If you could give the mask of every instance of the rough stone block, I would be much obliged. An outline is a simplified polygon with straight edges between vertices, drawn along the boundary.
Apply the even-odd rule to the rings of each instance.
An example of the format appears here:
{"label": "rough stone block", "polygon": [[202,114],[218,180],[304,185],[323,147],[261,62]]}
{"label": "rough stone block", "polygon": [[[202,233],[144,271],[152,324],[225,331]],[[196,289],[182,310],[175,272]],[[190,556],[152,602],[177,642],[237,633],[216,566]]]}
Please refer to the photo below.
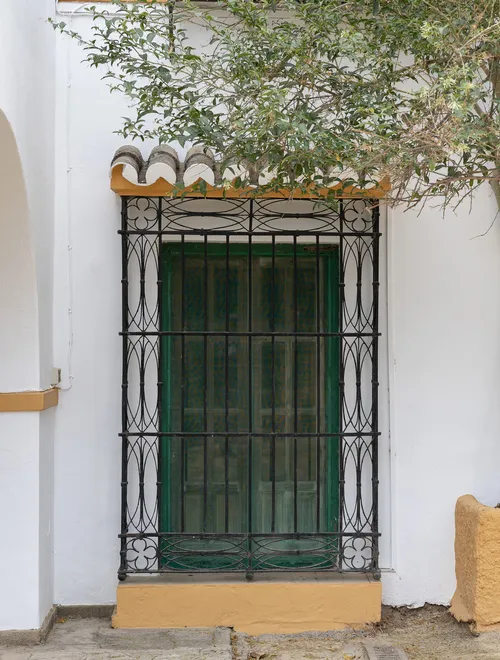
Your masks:
{"label": "rough stone block", "polygon": [[457,501],[455,516],[456,535],[455,540],[455,559],[457,586],[451,605],[451,612],[457,620],[467,622],[478,632],[500,630],[500,509],[482,505],[471,495],[465,495]]}

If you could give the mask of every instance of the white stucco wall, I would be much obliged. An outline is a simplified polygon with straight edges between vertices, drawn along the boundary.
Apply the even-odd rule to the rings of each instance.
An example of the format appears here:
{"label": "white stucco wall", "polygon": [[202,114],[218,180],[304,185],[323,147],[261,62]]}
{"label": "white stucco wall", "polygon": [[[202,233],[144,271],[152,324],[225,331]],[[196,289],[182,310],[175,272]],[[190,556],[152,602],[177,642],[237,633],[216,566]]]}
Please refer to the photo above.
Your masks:
{"label": "white stucco wall", "polygon": [[[121,249],[118,235],[120,203],[109,190],[109,167],[111,156],[122,141],[114,134],[124,101],[110,95],[94,72],[81,65],[81,52],[75,44],[61,37],[58,41],[56,167],[56,232],[54,298],[54,360],[62,369],[62,388],[56,422],[55,449],[56,488],[55,509],[55,601],[67,604],[111,603],[115,600],[118,560],[120,457],[120,441],[117,434],[120,415],[121,348],[117,333],[121,320]],[[75,28],[89,23],[89,18],[81,17],[74,21]]]}
{"label": "white stucco wall", "polygon": [[[49,386],[52,361],[53,198],[54,194],[53,162],[54,156],[54,37],[45,20],[55,10],[52,0],[5,0],[0,7],[0,355],[0,392],[43,389]],[[53,413],[0,413],[0,521],[5,532],[0,551],[0,629],[39,627],[53,602]]]}
{"label": "white stucco wall", "polygon": [[[496,210],[486,187],[471,211],[464,205],[457,215],[427,209],[420,215],[391,210],[383,242],[381,326],[385,335],[381,352],[381,501],[382,559],[385,602],[392,604],[448,603],[454,588],[453,541],[453,514],[456,497],[470,491],[489,504],[500,500],[500,482],[497,475],[500,456],[500,340],[500,234],[496,223],[485,236],[474,239],[491,225]],[[119,522],[120,446],[118,435],[120,423],[120,278],[119,205],[108,185],[109,161],[122,140],[113,134],[126,110],[124,98],[109,93],[98,72],[81,65],[82,55],[77,45],[59,37],[57,92],[57,203],[55,247],[55,362],[63,368],[63,391],[56,421],[55,456],[55,600],[64,604],[109,603],[115,599]],[[90,18],[76,12],[71,27],[84,33],[89,30]],[[139,145],[146,155],[151,145]],[[75,4],[65,6],[75,12]]]}
{"label": "white stucco wall", "polygon": [[24,384],[24,388],[48,387],[50,383],[50,370],[52,366],[52,294],[53,206],[54,188],[53,169],[54,147],[54,71],[55,36],[46,21],[54,12],[54,3],[50,0],[39,0],[36,4],[26,0],[8,0],[0,5],[0,107],[12,127],[19,151],[26,187],[30,215],[31,247],[34,251],[37,281],[40,347],[38,353],[39,372],[35,379]]}
{"label": "white stucco wall", "polygon": [[500,501],[500,484],[497,471],[500,459],[500,292],[500,227],[493,198],[486,186],[478,196],[470,214],[466,203],[455,216],[451,211],[443,218],[439,212],[426,209],[422,214],[393,212],[389,221],[390,269],[390,296],[389,317],[392,351],[391,421],[393,482],[392,486],[394,561],[395,574],[384,579],[385,598],[388,603],[420,605],[426,601],[447,604],[454,590],[454,506],[458,496],[470,492],[487,504],[494,505]]}

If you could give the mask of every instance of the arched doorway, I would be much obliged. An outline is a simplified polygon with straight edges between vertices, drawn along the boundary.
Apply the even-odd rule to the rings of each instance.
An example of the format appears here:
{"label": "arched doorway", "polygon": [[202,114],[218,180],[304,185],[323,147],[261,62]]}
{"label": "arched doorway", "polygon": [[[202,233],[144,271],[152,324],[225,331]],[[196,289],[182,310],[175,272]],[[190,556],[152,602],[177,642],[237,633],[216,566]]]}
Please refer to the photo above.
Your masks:
{"label": "arched doorway", "polygon": [[[40,440],[40,413],[21,407],[13,408],[17,412],[0,412],[0,526],[8,531],[0,545],[0,630],[39,628],[47,609],[41,598],[42,571],[40,550],[42,543],[41,511],[44,501],[41,495],[43,480],[40,467],[43,462]],[[19,392],[39,389],[39,345],[36,273],[26,189],[20,155],[13,129],[5,114],[0,109],[0,399],[19,400]]]}
{"label": "arched doorway", "polygon": [[14,133],[4,113],[0,109],[0,392],[10,392],[37,389],[39,384],[39,365],[37,293],[34,255],[31,240],[27,198],[21,162]]}

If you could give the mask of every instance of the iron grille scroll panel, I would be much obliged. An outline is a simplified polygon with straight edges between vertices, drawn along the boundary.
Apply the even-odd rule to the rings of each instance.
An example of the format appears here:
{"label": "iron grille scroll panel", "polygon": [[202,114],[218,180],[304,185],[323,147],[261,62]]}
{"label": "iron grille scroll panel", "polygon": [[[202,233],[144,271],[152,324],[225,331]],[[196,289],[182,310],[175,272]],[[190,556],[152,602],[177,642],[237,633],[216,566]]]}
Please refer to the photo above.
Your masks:
{"label": "iron grille scroll panel", "polygon": [[[336,210],[311,200],[254,199],[209,200],[205,199],[126,197],[122,199],[122,294],[123,298],[122,469],[121,561],[118,575],[187,571],[310,571],[371,572],[378,576],[378,325],[379,211],[376,201],[357,199],[340,200]],[[255,353],[261,345],[271,346],[271,357],[265,366],[271,374],[271,420],[265,428],[255,422]],[[256,295],[254,254],[265,247],[272,280],[271,321],[263,328],[252,317]],[[186,419],[186,364],[190,342],[198,342],[201,356],[198,369],[203,397],[198,426],[193,431]],[[244,345],[245,411],[234,428],[231,423],[229,348],[238,341]],[[222,348],[225,397],[220,425],[210,422],[209,355],[217,341]],[[286,412],[291,425],[282,428],[278,420],[277,345],[284,337],[290,350],[290,401]],[[246,256],[244,328],[232,325],[229,312],[230,283],[237,253]],[[193,329],[188,324],[186,274],[192,250],[197,251],[202,288],[200,326]],[[291,307],[289,326],[279,329],[275,322],[277,262],[286,251],[291,270],[288,302]],[[278,443],[290,453],[289,520],[279,522]],[[243,447],[245,476],[239,508],[241,524],[229,519],[235,501],[230,476],[231,453],[236,446]],[[313,297],[317,308],[311,325],[302,327],[301,278],[308,268],[315,271]],[[253,493],[256,471],[256,446],[261,464],[264,446],[268,452],[267,503],[259,514]],[[220,457],[224,478],[214,501],[222,512],[218,523],[211,522],[210,468],[215,453]],[[316,415],[310,416],[311,426],[300,427],[302,373],[310,373]],[[222,295],[210,294],[209,254],[219,253],[225,287]],[[189,443],[198,442],[198,487],[188,484]],[[330,252],[336,252],[335,291],[329,291],[322,258]],[[209,328],[207,300],[214,295],[223,318],[221,327]],[[314,356],[305,372],[299,373],[300,345],[315,345]],[[330,326],[320,319],[320,309],[328,305],[328,295],[338,300]],[[300,520],[300,490],[305,483],[312,493],[308,495],[307,524]],[[167,248],[178,255],[173,272],[165,272],[163,254]],[[181,282],[178,308],[169,310],[174,278]],[[305,443],[309,449],[309,482],[300,477]],[[334,472],[324,472],[323,463],[337,460]],[[189,488],[198,488],[196,506],[189,499]],[[199,523],[196,531],[188,520],[195,509]],[[166,367],[177,361],[177,382]],[[333,399],[333,413],[325,413],[328,398]],[[173,326],[167,318],[168,314],[178,319]],[[336,422],[325,421],[329,414]]]}

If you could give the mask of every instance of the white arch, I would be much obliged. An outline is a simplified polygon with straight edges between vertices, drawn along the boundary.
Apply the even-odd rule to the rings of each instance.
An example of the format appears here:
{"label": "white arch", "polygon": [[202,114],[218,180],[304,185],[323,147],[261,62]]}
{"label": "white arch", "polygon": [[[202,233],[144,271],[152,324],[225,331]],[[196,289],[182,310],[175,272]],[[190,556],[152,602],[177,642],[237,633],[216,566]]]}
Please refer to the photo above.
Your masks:
{"label": "white arch", "polygon": [[27,196],[20,156],[13,130],[4,113],[0,109],[0,392],[8,392],[39,389],[39,357],[37,293],[35,263],[32,243]]}

